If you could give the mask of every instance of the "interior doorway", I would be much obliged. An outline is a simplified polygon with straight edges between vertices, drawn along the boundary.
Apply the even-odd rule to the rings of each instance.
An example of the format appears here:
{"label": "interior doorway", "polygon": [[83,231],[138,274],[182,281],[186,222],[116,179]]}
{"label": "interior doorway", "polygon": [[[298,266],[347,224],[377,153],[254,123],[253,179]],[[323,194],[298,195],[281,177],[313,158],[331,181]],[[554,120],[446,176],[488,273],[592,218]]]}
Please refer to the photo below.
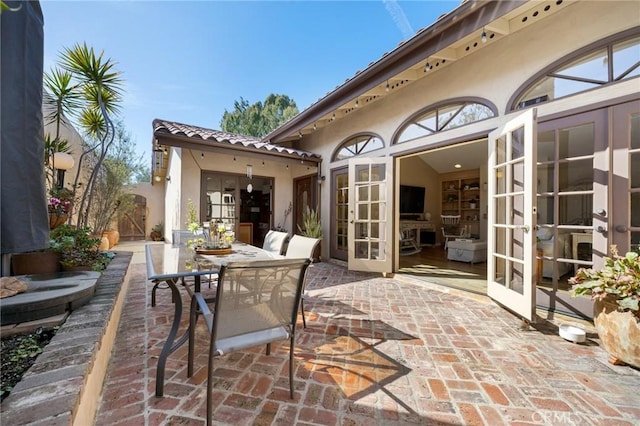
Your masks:
{"label": "interior doorway", "polygon": [[398,254],[397,271],[426,281],[483,295],[487,293],[486,245],[487,229],[487,138],[476,140],[414,154],[398,159],[399,173],[398,200],[396,213],[399,221],[400,240]]}
{"label": "interior doorway", "polygon": [[262,246],[266,234],[273,225],[273,178],[254,176],[248,177],[244,175],[209,172],[202,172],[202,185],[201,202],[202,210],[200,215],[206,222],[217,221],[233,225],[238,239],[256,246]]}

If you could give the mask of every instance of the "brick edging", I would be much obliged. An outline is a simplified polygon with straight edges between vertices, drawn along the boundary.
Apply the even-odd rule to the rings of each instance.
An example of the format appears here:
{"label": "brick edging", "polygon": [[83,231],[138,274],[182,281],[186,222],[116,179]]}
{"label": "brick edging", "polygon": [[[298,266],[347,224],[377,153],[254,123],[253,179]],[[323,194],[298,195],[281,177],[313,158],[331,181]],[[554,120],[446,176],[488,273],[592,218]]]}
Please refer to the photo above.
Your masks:
{"label": "brick edging", "polygon": [[104,339],[108,327],[113,325],[114,308],[123,286],[133,253],[129,252],[116,252],[116,255],[98,279],[95,294],[88,303],[73,311],[44,350],[5,400],[1,404],[0,419],[3,424],[18,424],[22,425],[34,423],[52,425],[73,424],[86,387],[88,378],[94,370],[97,354],[105,343]]}

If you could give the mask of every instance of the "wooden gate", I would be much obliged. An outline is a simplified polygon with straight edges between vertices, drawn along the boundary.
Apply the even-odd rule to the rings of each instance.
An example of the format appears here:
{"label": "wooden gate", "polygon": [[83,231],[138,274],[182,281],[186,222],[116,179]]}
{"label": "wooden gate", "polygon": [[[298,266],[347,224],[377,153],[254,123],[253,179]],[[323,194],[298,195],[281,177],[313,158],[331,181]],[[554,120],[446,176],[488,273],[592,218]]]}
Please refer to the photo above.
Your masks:
{"label": "wooden gate", "polygon": [[146,198],[139,195],[134,195],[134,206],[132,210],[121,215],[118,222],[118,228],[121,240],[145,240],[146,204]]}

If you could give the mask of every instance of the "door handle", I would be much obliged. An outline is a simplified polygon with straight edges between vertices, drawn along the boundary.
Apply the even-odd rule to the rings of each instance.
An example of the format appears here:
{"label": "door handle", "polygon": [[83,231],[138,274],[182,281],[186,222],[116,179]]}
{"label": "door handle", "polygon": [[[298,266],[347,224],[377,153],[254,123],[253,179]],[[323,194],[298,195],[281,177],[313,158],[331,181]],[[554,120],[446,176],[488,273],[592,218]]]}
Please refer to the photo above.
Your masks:
{"label": "door handle", "polygon": [[623,225],[617,225],[615,228],[615,230],[616,232],[625,233],[629,230],[627,226]]}

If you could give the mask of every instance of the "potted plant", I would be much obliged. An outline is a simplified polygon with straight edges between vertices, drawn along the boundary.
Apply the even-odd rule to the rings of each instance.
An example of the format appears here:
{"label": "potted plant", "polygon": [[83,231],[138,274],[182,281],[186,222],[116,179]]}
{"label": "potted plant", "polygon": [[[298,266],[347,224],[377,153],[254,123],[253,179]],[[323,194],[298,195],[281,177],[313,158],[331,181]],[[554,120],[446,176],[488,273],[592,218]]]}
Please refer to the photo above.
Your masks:
{"label": "potted plant", "polygon": [[91,237],[91,229],[87,227],[76,228],[70,225],[65,224],[52,231],[50,235],[51,239],[50,246],[52,249],[60,254],[60,263],[65,271],[83,270],[88,271],[92,270],[99,271],[105,268],[110,260],[110,256],[99,250],[100,243],[100,239]]}
{"label": "potted plant", "polygon": [[162,241],[163,239],[163,232],[164,226],[163,228],[163,223],[160,223],[153,226],[150,234],[150,238],[154,241]]}
{"label": "potted plant", "polygon": [[605,263],[603,268],[599,270],[580,268],[570,281],[573,296],[587,295],[594,301],[594,322],[603,346],[612,357],[609,362],[616,363],[623,362],[636,367],[640,367],[640,257],[638,252],[627,252],[624,256],[620,256],[615,245],[611,249],[611,257],[605,257]]}
{"label": "potted plant", "polygon": [[72,200],[73,196],[72,191],[64,188],[53,188],[50,192],[50,196],[48,200],[48,210],[50,231],[67,222],[72,205]]}
{"label": "potted plant", "polygon": [[[318,212],[307,205],[304,209],[303,214],[303,227],[298,226],[298,228],[300,235],[311,238],[322,239],[322,230]],[[313,262],[320,262],[320,257],[321,249],[319,243],[316,247],[313,257]]]}

